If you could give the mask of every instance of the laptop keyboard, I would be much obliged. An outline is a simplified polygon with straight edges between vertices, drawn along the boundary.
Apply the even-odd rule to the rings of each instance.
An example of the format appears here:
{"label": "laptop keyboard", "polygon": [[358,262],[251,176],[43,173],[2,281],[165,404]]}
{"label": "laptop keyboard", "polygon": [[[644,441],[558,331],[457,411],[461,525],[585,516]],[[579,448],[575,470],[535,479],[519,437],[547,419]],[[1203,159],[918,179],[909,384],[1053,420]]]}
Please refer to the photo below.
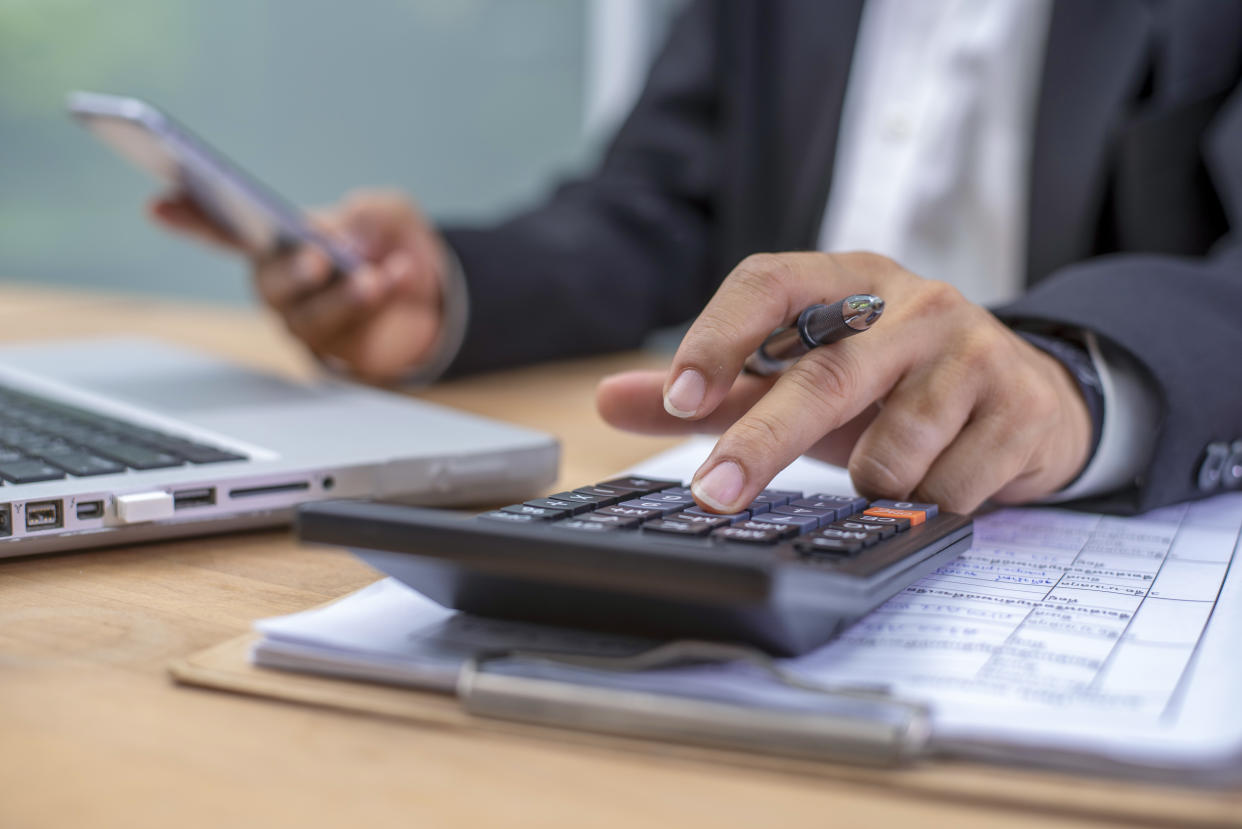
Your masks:
{"label": "laptop keyboard", "polygon": [[0,386],[0,477],[3,483],[17,484],[118,473],[128,470],[145,470],[246,459],[246,456],[111,417]]}

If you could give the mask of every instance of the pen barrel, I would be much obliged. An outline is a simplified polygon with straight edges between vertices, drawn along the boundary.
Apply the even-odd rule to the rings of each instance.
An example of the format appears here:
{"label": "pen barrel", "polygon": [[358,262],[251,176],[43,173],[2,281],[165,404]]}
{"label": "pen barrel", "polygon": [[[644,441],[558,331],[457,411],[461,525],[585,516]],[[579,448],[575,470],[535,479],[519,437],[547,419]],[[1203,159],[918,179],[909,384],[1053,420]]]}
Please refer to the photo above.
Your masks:
{"label": "pen barrel", "polygon": [[795,327],[807,349],[836,342],[860,331],[848,324],[843,310],[848,300],[830,305],[814,305],[807,308],[799,315]]}
{"label": "pen barrel", "polygon": [[768,337],[760,347],[746,359],[745,368],[752,373],[765,376],[777,373],[783,370],[809,350],[798,327],[792,326],[778,330]]}
{"label": "pen barrel", "polygon": [[793,325],[776,330],[746,360],[744,366],[748,372],[765,376],[781,372],[813,348],[834,343],[870,328],[884,311],[883,299],[870,294],[855,294],[839,302],[810,305],[800,313]]}

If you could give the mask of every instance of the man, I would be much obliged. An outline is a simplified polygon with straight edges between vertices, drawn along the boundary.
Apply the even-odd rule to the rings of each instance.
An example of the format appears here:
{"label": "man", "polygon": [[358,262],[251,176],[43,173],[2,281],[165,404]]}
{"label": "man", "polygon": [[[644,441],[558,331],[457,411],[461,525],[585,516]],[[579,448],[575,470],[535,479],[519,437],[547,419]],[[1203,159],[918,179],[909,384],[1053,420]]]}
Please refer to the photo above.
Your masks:
{"label": "man", "polygon": [[[1242,429],[1242,255],[1231,232],[1242,209],[1242,106],[1235,91],[1242,63],[1242,5],[1208,0],[1149,1],[1011,0],[705,0],[690,5],[654,67],[645,92],[594,175],[563,187],[544,204],[495,228],[435,230],[403,196],[361,193],[324,217],[325,227],[354,243],[369,265],[331,286],[326,258],[311,249],[255,266],[260,293],[317,355],[375,381],[431,377],[636,344],[647,331],[699,314],[665,374],[629,373],[601,383],[598,406],[609,421],[624,428],[662,432],[720,430],[724,435],[692,483],[701,504],[725,512],[747,503],[781,467],[803,452],[847,465],[858,489],[867,496],[922,499],[967,512],[989,498],[1002,502],[1094,496],[1097,509],[1143,509],[1208,493],[1242,457],[1229,447]],[[865,292],[884,297],[888,310],[872,332],[812,352],[774,381],[738,374],[745,355],[804,306]],[[172,197],[153,208],[164,223],[225,242],[187,201]],[[1011,299],[1024,284],[1028,292],[992,314],[976,302]]]}

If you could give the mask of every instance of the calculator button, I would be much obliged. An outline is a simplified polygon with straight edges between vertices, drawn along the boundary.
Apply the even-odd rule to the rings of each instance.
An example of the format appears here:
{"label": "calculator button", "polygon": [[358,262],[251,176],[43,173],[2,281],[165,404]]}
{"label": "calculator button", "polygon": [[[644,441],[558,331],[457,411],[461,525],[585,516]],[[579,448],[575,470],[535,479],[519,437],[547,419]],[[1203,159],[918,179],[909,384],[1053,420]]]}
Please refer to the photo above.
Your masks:
{"label": "calculator button", "polygon": [[861,514],[868,516],[883,517],[905,518],[910,521],[912,525],[918,525],[923,523],[927,519],[927,514],[920,510],[907,510],[885,507],[876,507],[872,506]]}
{"label": "calculator button", "polygon": [[771,511],[772,503],[767,501],[755,500],[747,507],[747,511],[752,515],[756,515]]}
{"label": "calculator button", "polygon": [[618,528],[612,525],[588,520],[574,518],[566,520],[554,522],[550,526],[554,528],[587,532],[609,532],[616,531]]}
{"label": "calculator button", "polygon": [[925,513],[926,518],[932,518],[938,514],[938,505],[931,503],[919,503],[902,501],[886,500],[882,499],[871,502],[870,507],[875,508],[884,508],[907,511],[919,511]]}
{"label": "calculator button", "polygon": [[[729,525],[736,522],[727,515],[719,515],[689,510],[685,510],[672,515],[667,519],[708,526],[712,528]],[[743,518],[738,520],[744,520],[745,513],[739,513]]]}
{"label": "calculator button", "polygon": [[[573,492],[579,494],[598,497],[606,499],[606,505],[610,505],[618,503],[622,500],[627,500],[633,496],[632,490],[625,490],[614,487],[600,485],[590,486],[576,488]],[[561,493],[557,498],[568,493]]]}
{"label": "calculator button", "polygon": [[597,486],[610,487],[631,492],[637,495],[644,495],[673,487],[680,486],[680,481],[666,480],[631,476],[618,478],[602,482]]}
{"label": "calculator button", "polygon": [[827,493],[815,493],[808,495],[805,500],[829,503],[836,507],[840,519],[865,509],[870,505],[866,498],[859,496],[843,495]]}
{"label": "calculator button", "polygon": [[829,522],[835,519],[836,515],[835,510],[830,509],[826,510],[788,505],[780,505],[773,508],[769,513],[775,515],[780,514],[802,516],[811,516],[817,518],[821,525]]}
{"label": "calculator button", "polygon": [[803,554],[819,554],[834,557],[848,556],[861,552],[864,548],[863,543],[853,540],[811,536],[802,538],[794,542],[794,549]]}
{"label": "calculator button", "polygon": [[563,511],[568,514],[574,514],[591,510],[594,506],[589,503],[584,503],[565,500],[553,497],[536,499],[524,502],[525,506],[550,509]]}
{"label": "calculator button", "polygon": [[640,500],[681,505],[683,508],[687,506],[694,506],[695,502],[693,496],[688,492],[679,492],[672,490],[653,493],[634,500]]}
{"label": "calculator button", "polygon": [[643,498],[623,502],[618,506],[639,509],[652,510],[657,512],[661,515],[668,515],[686,508],[687,504],[681,501],[675,500],[670,502],[666,501],[655,500],[648,498]]}
{"label": "calculator button", "polygon": [[501,511],[507,513],[532,516],[532,518],[545,520],[550,519],[567,517],[570,514],[568,510],[556,509],[552,509],[544,507],[531,506],[524,504],[503,507]]}
{"label": "calculator button", "polygon": [[864,547],[870,546],[878,542],[880,538],[878,534],[864,531],[845,530],[835,529],[825,529],[816,533],[816,537],[859,543]]}
{"label": "calculator button", "polygon": [[774,506],[788,504],[791,500],[798,499],[803,497],[803,493],[795,491],[765,489],[755,499],[755,503],[764,503]]}
{"label": "calculator button", "polygon": [[628,493],[618,493],[610,495],[600,494],[591,494],[574,491],[564,491],[547,497],[556,500],[565,501],[582,505],[584,509],[593,509],[603,506],[607,506],[619,502],[623,497],[628,499]]}
{"label": "calculator button", "polygon": [[664,514],[661,510],[657,509],[638,508],[621,505],[614,505],[597,510],[595,514],[614,515],[626,518],[634,518],[640,520],[644,520],[652,518],[658,518]]}
{"label": "calculator button", "polygon": [[697,506],[693,506],[677,514],[681,516],[694,515],[705,516],[713,518],[725,519],[727,523],[734,524],[746,520],[750,517],[750,511],[744,511],[728,514],[721,514],[708,512]]}
{"label": "calculator button", "polygon": [[777,531],[781,538],[790,538],[798,535],[800,528],[795,525],[764,522],[752,519],[747,521],[740,522],[734,526],[743,529],[757,530],[765,532],[770,532]]}
{"label": "calculator button", "polygon": [[543,520],[532,515],[518,514],[497,510],[478,515],[477,518],[481,519],[497,521],[503,521],[515,523],[528,523]]}
{"label": "calculator button", "polygon": [[773,530],[762,530],[750,529],[734,526],[736,527],[725,527],[717,529],[712,532],[712,537],[728,541],[758,544],[772,544],[781,539],[781,532]]}
{"label": "calculator button", "polygon": [[896,527],[882,524],[873,524],[847,519],[826,524],[826,529],[836,529],[850,531],[857,531],[873,533],[877,534],[880,539],[884,539],[896,534]]}
{"label": "calculator button", "polygon": [[603,524],[620,529],[636,528],[640,523],[642,519],[638,517],[605,514],[601,512],[594,512],[580,515],[574,520],[585,520]]}
{"label": "calculator button", "polygon": [[689,536],[701,536],[713,531],[713,527],[709,524],[703,524],[681,521],[674,518],[664,518],[650,521],[643,524],[641,528],[643,532],[655,532]]}
{"label": "calculator button", "polygon": [[800,532],[804,532],[816,529],[819,524],[819,518],[815,516],[810,516],[779,514],[772,512],[757,516],[751,521],[786,525],[798,527]]}
{"label": "calculator button", "polygon": [[911,524],[909,518],[889,516],[876,516],[863,514],[851,516],[849,520],[877,526],[892,526],[898,532],[902,532],[910,528]]}
{"label": "calculator button", "polygon": [[805,498],[792,500],[785,508],[793,508],[810,509],[815,510],[823,516],[828,521],[834,520],[838,517],[842,517],[844,513],[838,514],[840,505],[836,504],[832,504],[822,500]]}

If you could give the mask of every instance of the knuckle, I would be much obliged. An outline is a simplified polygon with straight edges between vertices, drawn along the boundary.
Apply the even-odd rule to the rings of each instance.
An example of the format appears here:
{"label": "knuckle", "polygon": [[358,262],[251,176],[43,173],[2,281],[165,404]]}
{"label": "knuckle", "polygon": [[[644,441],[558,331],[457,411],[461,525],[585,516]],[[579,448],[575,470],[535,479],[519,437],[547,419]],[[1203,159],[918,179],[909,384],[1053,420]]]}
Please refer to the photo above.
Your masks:
{"label": "knuckle", "polygon": [[960,332],[952,350],[952,361],[957,364],[960,370],[968,374],[981,375],[1003,367],[1006,362],[999,354],[995,340],[990,334],[967,328]]}
{"label": "knuckle", "polygon": [[774,291],[782,293],[795,279],[794,269],[787,259],[779,254],[765,253],[748,255],[735,269],[733,275],[736,283],[761,297],[770,297]]}
{"label": "knuckle", "polygon": [[966,299],[956,287],[944,281],[927,279],[922,282],[918,307],[926,314],[938,314],[951,312],[968,304]]}
{"label": "knuckle", "polygon": [[753,414],[736,422],[727,434],[728,451],[742,457],[767,460],[783,456],[783,449],[788,431],[778,419],[766,414]]}
{"label": "knuckle", "polygon": [[833,351],[821,348],[810,351],[784,373],[789,382],[805,394],[817,405],[835,410],[839,408],[842,402],[851,398],[860,386],[861,368],[856,358],[844,350]]}
{"label": "knuckle", "polygon": [[976,484],[967,479],[954,476],[940,475],[928,478],[919,484],[916,490],[918,498],[929,503],[937,503],[943,511],[963,514],[968,514],[974,511],[990,493],[981,492]]}
{"label": "knuckle", "polygon": [[862,451],[853,453],[848,464],[848,469],[852,482],[862,495],[872,498],[889,498],[900,499],[909,494],[911,487],[899,477],[897,473],[881,458],[874,451]]}

